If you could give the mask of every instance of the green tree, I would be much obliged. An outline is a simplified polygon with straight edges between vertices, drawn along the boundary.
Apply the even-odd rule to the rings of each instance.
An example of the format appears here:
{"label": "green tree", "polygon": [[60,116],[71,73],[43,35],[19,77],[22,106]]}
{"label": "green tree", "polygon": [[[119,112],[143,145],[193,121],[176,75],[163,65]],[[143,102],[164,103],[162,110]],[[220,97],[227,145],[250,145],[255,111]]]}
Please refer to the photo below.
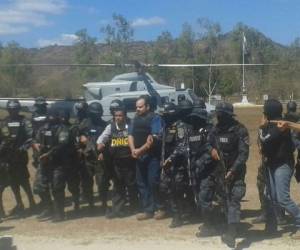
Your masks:
{"label": "green tree", "polygon": [[[97,54],[97,47],[96,43],[97,39],[95,37],[91,37],[88,33],[86,29],[82,29],[78,31],[74,34],[78,37],[77,43],[76,41],[75,46],[74,58],[76,63],[81,64],[89,64],[96,63]],[[80,76],[85,79],[88,80],[95,78],[97,75],[97,69],[89,67],[80,67],[79,70]]]}
{"label": "green tree", "polygon": [[100,32],[105,35],[104,39],[107,45],[109,45],[109,51],[107,55],[106,53],[105,59],[113,63],[127,63],[130,59],[130,43],[133,41],[134,31],[129,21],[123,16],[119,14],[113,14],[112,19],[113,17],[113,23],[100,28]]}
{"label": "green tree", "polygon": [[[152,53],[152,57],[153,63],[159,64],[163,64],[172,63],[175,57],[176,53],[176,48],[174,40],[170,32],[168,31],[163,31],[158,37],[154,44],[153,50]],[[174,74],[173,74],[171,69],[167,68],[155,68],[153,71],[158,80],[162,82],[167,84],[172,82],[173,79],[174,81]]]}
{"label": "green tree", "polygon": [[2,81],[1,84],[1,93],[5,95],[13,96],[17,96],[19,92],[23,92],[31,86],[32,82],[31,75],[33,69],[29,66],[18,66],[15,64],[29,64],[30,62],[29,56],[25,49],[20,47],[19,43],[13,42],[9,42],[7,46],[2,49],[1,58],[1,64],[8,65],[1,68]]}

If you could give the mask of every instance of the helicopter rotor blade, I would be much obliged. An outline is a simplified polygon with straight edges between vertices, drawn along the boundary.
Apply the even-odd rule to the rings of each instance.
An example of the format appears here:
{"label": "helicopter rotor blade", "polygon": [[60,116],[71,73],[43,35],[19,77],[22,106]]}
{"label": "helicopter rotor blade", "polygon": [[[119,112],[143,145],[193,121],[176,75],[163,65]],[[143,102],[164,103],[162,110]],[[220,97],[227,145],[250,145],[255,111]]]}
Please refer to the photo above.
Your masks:
{"label": "helicopter rotor blade", "polygon": [[28,66],[37,67],[97,67],[101,66],[106,67],[134,67],[134,65],[132,64],[93,64],[57,64],[53,63],[47,64],[40,63],[34,64],[25,64],[21,63],[19,64],[0,64],[0,67],[24,67]]}
{"label": "helicopter rotor blade", "polygon": [[184,68],[185,67],[229,67],[246,66],[275,66],[278,64],[146,64],[145,67],[176,67],[174,68],[179,67],[180,69],[180,67]]}
{"label": "helicopter rotor blade", "polygon": [[21,63],[19,64],[0,64],[0,67],[24,67],[28,66],[37,67],[133,67],[137,68],[148,67],[170,67],[178,68],[183,67],[181,68],[188,67],[227,67],[248,66],[275,66],[279,64],[146,64],[138,63],[140,64],[135,63],[125,64],[101,63],[89,64],[63,64],[49,63],[51,64],[45,63],[41,63],[31,64]]}

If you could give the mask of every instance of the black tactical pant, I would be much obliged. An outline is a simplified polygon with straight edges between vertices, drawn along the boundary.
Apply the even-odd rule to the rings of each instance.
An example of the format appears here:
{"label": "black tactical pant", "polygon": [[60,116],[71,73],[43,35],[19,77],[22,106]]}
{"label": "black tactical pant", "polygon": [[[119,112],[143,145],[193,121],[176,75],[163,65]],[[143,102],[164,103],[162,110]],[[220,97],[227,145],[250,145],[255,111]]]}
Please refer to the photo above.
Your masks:
{"label": "black tactical pant", "polygon": [[162,208],[164,211],[167,211],[171,210],[171,200],[172,186],[172,182],[173,166],[163,169],[165,168],[163,168],[161,173],[160,180],[159,190]]}
{"label": "black tactical pant", "polygon": [[94,174],[95,172],[94,165],[90,164],[86,161],[82,162],[81,162],[79,170],[81,185],[82,192],[85,200],[88,202],[91,207],[94,206],[93,188],[94,182]]}
{"label": "black tactical pant", "polygon": [[244,196],[246,192],[246,185],[244,181],[240,179],[232,181],[232,183],[228,184],[228,189],[226,193],[226,205],[227,223],[230,224],[239,223],[240,221],[241,207],[241,201]]}
{"label": "black tactical pant", "polygon": [[207,173],[201,175],[197,182],[198,184],[198,193],[197,206],[200,210],[201,212],[201,216],[203,219],[203,226],[208,228],[215,225],[217,221],[220,222],[217,217],[216,219],[214,214],[213,211],[213,201],[215,197],[217,186],[216,179],[213,173]]}
{"label": "black tactical pant", "polygon": [[194,208],[194,196],[192,188],[189,184],[189,176],[187,170],[185,166],[175,166],[174,169],[173,175],[171,179],[171,190],[172,188],[171,197],[171,210],[174,216],[180,216],[187,210],[185,209],[190,210]]}
{"label": "black tactical pant", "polygon": [[51,180],[52,191],[54,199],[56,212],[62,214],[64,210],[65,193],[65,189],[66,185],[68,185],[68,189],[72,195],[72,198],[75,205],[79,204],[79,197],[80,193],[79,186],[79,175],[78,168],[72,168],[72,166],[67,165],[69,166],[55,166],[52,173],[52,182]]}
{"label": "black tactical pant", "polygon": [[102,161],[97,161],[95,167],[95,178],[98,191],[99,198],[102,203],[103,208],[106,208],[107,206],[108,197],[108,193],[110,185],[110,180],[112,179],[113,173],[113,169],[111,160],[106,158]]}
{"label": "black tactical pant", "polygon": [[202,217],[205,218],[211,217],[212,212],[213,208],[212,203],[215,195],[216,189],[216,181],[214,176],[212,175],[207,175],[202,177],[199,181],[199,189],[198,196],[197,205],[201,210]]}
{"label": "black tactical pant", "polygon": [[52,201],[50,191],[50,187],[52,175],[52,167],[50,164],[46,163],[42,163],[40,162],[36,172],[35,180],[33,186],[33,192],[38,195],[40,196],[42,208],[45,209],[51,209],[52,203]]}
{"label": "black tactical pant", "polygon": [[136,181],[136,177],[135,160],[131,158],[121,158],[117,159],[117,158],[113,159],[113,163],[114,171],[113,180],[114,186],[113,184],[112,208],[113,213],[119,213],[124,211],[124,207],[128,199],[130,211],[135,211],[137,207],[138,201]]}
{"label": "black tactical pant", "polygon": [[0,162],[0,218],[5,216],[5,212],[3,204],[3,193],[6,187],[9,186],[9,180],[8,167],[6,163]]}
{"label": "black tactical pant", "polygon": [[28,155],[26,151],[18,151],[13,154],[9,156],[8,166],[8,170],[9,182],[17,203],[17,206],[23,207],[24,206],[22,200],[20,192],[20,187],[22,187],[26,194],[31,208],[35,205],[35,204],[31,187],[29,180],[30,175],[27,167],[28,161]]}

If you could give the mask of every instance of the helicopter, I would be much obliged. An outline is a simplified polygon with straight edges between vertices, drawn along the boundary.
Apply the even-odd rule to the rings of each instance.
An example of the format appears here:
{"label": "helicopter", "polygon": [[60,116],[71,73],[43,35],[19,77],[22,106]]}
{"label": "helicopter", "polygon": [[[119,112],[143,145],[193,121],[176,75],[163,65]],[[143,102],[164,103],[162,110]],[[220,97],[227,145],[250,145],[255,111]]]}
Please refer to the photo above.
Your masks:
{"label": "helicopter", "polygon": [[[158,110],[165,102],[172,102],[176,104],[185,99],[190,100],[194,105],[200,98],[196,95],[192,89],[186,88],[175,89],[175,87],[157,83],[154,79],[145,69],[151,67],[228,67],[249,66],[256,66],[267,65],[265,64],[143,64],[137,61],[132,62],[134,63],[118,65],[120,64],[12,64],[0,65],[0,67],[7,67],[16,66],[21,67],[25,66],[42,67],[127,67],[134,67],[135,71],[130,73],[126,73],[114,76],[111,81],[105,82],[88,82],[83,85],[84,93],[83,99],[47,99],[48,108],[63,109],[68,111],[74,116],[74,104],[79,101],[86,100],[88,104],[95,102],[99,102],[103,107],[103,120],[111,120],[111,115],[109,107],[112,101],[118,99],[123,101],[130,117],[134,116],[135,110],[135,103],[139,96],[147,94],[150,96],[153,101],[154,110]],[[22,107],[22,111],[31,112],[34,110],[34,98],[18,98]],[[14,98],[0,98],[0,109],[5,109],[7,101]],[[205,103],[208,112],[214,112],[215,106],[209,103]]]}
{"label": "helicopter", "polygon": [[[193,91],[192,89],[181,87],[183,88],[177,89],[175,87],[158,83],[149,73],[145,72],[145,67],[155,66],[153,65],[145,65],[135,62],[134,66],[136,70],[135,72],[127,73],[114,76],[111,81],[105,82],[88,82],[83,85],[84,91],[84,99],[89,103],[97,101],[103,106],[103,119],[110,118],[111,116],[109,108],[111,102],[117,99],[123,101],[126,108],[127,112],[130,117],[135,113],[135,103],[139,96],[148,94],[152,98],[152,102],[155,110],[158,110],[165,102],[172,102],[178,105],[183,100],[188,100],[195,104],[200,99]],[[206,103],[206,107],[209,112],[214,110],[214,106],[210,104]]]}

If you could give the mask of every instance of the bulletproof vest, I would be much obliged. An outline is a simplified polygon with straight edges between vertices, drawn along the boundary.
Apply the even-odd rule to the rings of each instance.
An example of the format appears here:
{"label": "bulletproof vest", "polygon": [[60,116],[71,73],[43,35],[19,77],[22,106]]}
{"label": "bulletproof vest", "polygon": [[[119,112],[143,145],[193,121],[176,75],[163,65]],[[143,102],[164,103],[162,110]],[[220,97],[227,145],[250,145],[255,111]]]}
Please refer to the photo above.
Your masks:
{"label": "bulletproof vest", "polygon": [[133,121],[133,129],[132,134],[134,138],[134,143],[136,148],[138,148],[145,144],[147,140],[148,135],[152,134],[151,133],[151,122],[154,116],[155,115],[151,112],[143,116],[135,116],[134,120]]}
{"label": "bulletproof vest", "polygon": [[222,152],[225,164],[227,168],[230,168],[231,166],[235,161],[238,155],[239,143],[239,136],[236,130],[238,128],[236,127],[232,127],[227,130],[223,131],[216,135],[216,139],[218,144],[219,150]]}
{"label": "bulletproof vest", "polygon": [[18,147],[22,145],[26,139],[26,134],[25,127],[24,118],[25,117],[21,116],[17,119],[13,119],[15,120],[10,119],[6,120],[6,122],[3,128],[2,129],[2,133],[13,143],[15,147]]}
{"label": "bulletproof vest", "polygon": [[48,125],[41,131],[41,145],[47,150],[48,150],[57,145],[56,134],[58,127],[57,125],[52,126]]}
{"label": "bulletproof vest", "polygon": [[189,136],[188,141],[189,139],[189,144],[190,152],[191,156],[197,155],[197,152],[198,154],[200,148],[206,143],[207,133],[206,129],[204,128],[202,128],[198,130],[191,129],[189,132]]}
{"label": "bulletproof vest", "polygon": [[45,125],[46,121],[47,121],[47,117],[46,115],[42,115],[35,113],[34,113],[32,117],[32,122],[33,132],[35,135],[37,131],[44,125]]}
{"label": "bulletproof vest", "polygon": [[60,126],[58,130],[58,143],[61,144],[65,143],[69,143],[70,140],[69,135],[69,130],[67,126]]}
{"label": "bulletproof vest", "polygon": [[[262,148],[262,152],[267,164],[274,167],[285,163],[288,163],[292,165],[294,164],[294,158],[293,154],[294,150],[294,146],[291,135],[290,131],[286,131],[276,138],[269,142],[265,142],[264,144],[263,140],[261,144]],[[261,130],[262,136],[263,137],[268,136],[270,130],[274,129],[278,129],[275,124],[270,124]]]}
{"label": "bulletproof vest", "polygon": [[88,129],[88,135],[91,139],[95,145],[98,138],[104,130],[106,126],[106,122],[102,121],[104,120],[99,120],[99,122],[98,123],[94,123],[90,120],[89,119]]}
{"label": "bulletproof vest", "polygon": [[126,123],[126,127],[123,129],[118,129],[115,123],[113,121],[111,124],[111,132],[110,151],[111,155],[115,158],[125,158],[130,157],[131,153],[128,142],[128,126]]}

